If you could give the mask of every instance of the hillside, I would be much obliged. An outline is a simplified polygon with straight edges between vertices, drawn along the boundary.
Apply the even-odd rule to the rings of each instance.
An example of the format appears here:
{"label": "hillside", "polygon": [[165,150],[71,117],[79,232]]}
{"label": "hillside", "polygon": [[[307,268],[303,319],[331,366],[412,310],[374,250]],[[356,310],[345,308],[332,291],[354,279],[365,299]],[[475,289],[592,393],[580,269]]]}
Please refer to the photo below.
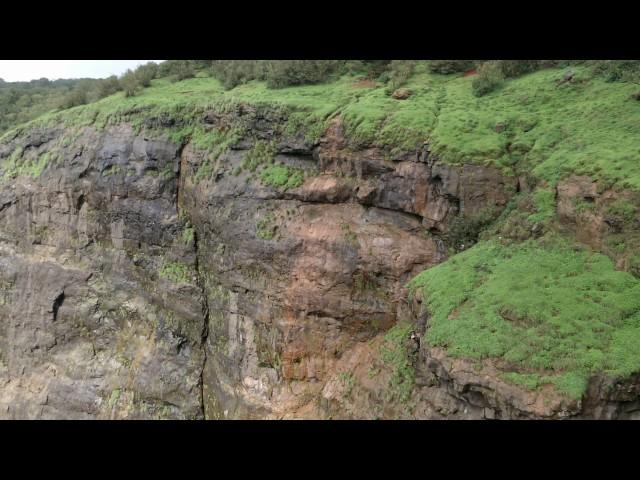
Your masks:
{"label": "hillside", "polygon": [[479,93],[487,66],[437,74],[428,62],[416,62],[399,81],[395,80],[406,64],[377,77],[334,68],[308,84],[272,87],[273,78],[252,71],[231,87],[217,68],[196,68],[194,78],[159,76],[131,94],[122,91],[83,105],[50,111],[6,131],[0,139],[0,361],[0,413],[12,418],[634,418],[640,398],[640,148],[640,104],[637,84],[625,78],[626,66],[608,70],[619,76],[609,78],[587,61],[545,66],[504,78]]}

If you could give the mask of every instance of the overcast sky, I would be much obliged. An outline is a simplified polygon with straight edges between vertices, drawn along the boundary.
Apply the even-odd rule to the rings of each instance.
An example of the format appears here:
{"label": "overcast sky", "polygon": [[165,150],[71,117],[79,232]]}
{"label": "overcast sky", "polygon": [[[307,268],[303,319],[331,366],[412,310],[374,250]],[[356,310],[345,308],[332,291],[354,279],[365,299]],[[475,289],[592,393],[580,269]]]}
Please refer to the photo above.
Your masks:
{"label": "overcast sky", "polygon": [[150,61],[158,63],[163,60],[0,60],[0,78],[8,82],[19,81],[28,81],[45,77],[51,80],[63,78],[103,78],[113,75],[120,75],[128,69]]}

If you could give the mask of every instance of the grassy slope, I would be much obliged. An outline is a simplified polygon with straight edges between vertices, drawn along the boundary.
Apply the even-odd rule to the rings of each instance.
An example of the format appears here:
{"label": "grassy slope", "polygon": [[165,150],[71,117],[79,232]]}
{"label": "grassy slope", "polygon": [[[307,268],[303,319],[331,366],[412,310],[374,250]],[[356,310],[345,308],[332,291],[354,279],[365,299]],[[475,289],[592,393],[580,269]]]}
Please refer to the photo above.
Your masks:
{"label": "grassy slope", "polygon": [[531,241],[520,244],[505,245],[495,241],[483,242],[441,264],[418,275],[410,284],[411,289],[421,288],[432,316],[426,339],[432,344],[446,347],[452,355],[473,358],[500,358],[506,362],[507,379],[534,387],[543,382],[554,382],[562,392],[578,397],[583,393],[589,375],[595,372],[605,372],[615,377],[623,377],[640,370],[640,281],[628,273],[616,271],[609,257],[577,249],[556,238],[544,242]]}
{"label": "grassy slope", "polygon": [[[496,92],[480,98],[473,97],[466,79],[456,79],[446,84],[446,95],[434,136],[445,158],[452,160],[488,160],[508,165],[520,162],[523,169],[531,170],[536,176],[552,182],[570,172],[589,174],[623,186],[640,189],[640,146],[637,142],[637,133],[640,129],[640,103],[629,98],[638,86],[620,83],[607,83],[598,78],[590,78],[585,69],[577,69],[577,78],[585,81],[556,86],[556,80],[562,77],[562,70],[551,69],[538,72],[508,82]],[[499,134],[494,127],[499,123],[505,123],[506,129]],[[510,154],[506,147],[507,141],[511,143]]]}
{"label": "grassy slope", "polygon": [[[133,98],[123,98],[121,93],[95,103],[40,117],[32,125],[65,122],[70,125],[106,125],[127,119],[140,123],[146,118],[167,113],[197,120],[196,114],[209,108],[223,109],[238,102],[281,105],[299,110],[290,120],[289,130],[303,129],[309,137],[317,138],[322,132],[326,119],[338,114],[344,117],[349,135],[356,140],[392,146],[399,150],[411,150],[429,139],[435,152],[449,163],[472,162],[495,163],[509,170],[512,166],[533,171],[538,177],[552,182],[570,172],[586,173],[614,184],[640,189],[640,148],[635,142],[635,132],[640,131],[640,102],[628,99],[637,87],[623,83],[606,83],[598,78],[590,78],[586,69],[576,67],[576,78],[585,80],[557,86],[555,81],[563,76],[563,69],[548,69],[509,81],[497,91],[480,98],[473,97],[471,89],[471,77],[445,76],[419,72],[410,79],[407,86],[414,93],[408,100],[393,100],[382,86],[371,88],[360,86],[353,77],[345,77],[333,83],[268,90],[262,82],[251,82],[226,92],[214,78],[202,77],[171,84],[167,79],[155,80],[152,86]],[[496,131],[497,123],[505,126],[501,132]]]}

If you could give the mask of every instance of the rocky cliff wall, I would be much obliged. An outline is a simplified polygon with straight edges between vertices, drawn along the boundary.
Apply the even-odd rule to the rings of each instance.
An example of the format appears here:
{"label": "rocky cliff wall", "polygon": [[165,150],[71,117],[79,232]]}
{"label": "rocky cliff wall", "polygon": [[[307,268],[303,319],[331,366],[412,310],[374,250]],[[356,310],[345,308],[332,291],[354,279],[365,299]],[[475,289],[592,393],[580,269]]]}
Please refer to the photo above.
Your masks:
{"label": "rocky cliff wall", "polygon": [[[519,188],[519,181],[485,165],[447,166],[430,154],[428,147],[396,157],[383,148],[350,144],[337,117],[317,143],[282,133],[282,118],[248,108],[222,115],[211,113],[198,120],[208,132],[224,132],[242,116],[246,129],[216,158],[190,141],[175,145],[160,129],[138,132],[128,123],[97,128],[39,130],[17,136],[0,149],[0,161],[19,152],[20,164],[42,169],[32,176],[24,169],[13,179],[0,182],[0,418],[559,418],[578,415],[619,417],[622,399],[573,405],[551,392],[530,393],[498,380],[490,361],[478,368],[419,342],[429,319],[416,298],[410,300],[405,285],[415,274],[448,258],[448,234],[455,219],[473,219],[488,211],[499,213]],[[273,148],[270,162],[304,179],[287,189],[261,181],[260,169],[246,168],[248,155],[265,142]]]}

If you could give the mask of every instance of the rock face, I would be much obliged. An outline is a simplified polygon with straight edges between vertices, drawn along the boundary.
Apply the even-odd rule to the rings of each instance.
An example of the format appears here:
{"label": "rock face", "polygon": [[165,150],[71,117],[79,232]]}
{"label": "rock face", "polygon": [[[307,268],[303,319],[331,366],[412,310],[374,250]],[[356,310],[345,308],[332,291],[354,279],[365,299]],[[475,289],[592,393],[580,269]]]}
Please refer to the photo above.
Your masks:
{"label": "rock face", "polygon": [[[235,111],[225,115],[209,113],[200,120],[205,127],[223,130],[239,115],[251,117],[244,137],[216,159],[211,175],[199,179],[197,173],[209,158],[192,143],[174,145],[162,134],[136,133],[129,124],[72,130],[54,129],[17,137],[0,150],[0,163],[20,147],[24,162],[34,162],[45,153],[56,154],[37,179],[25,175],[0,183],[0,418],[559,418],[575,415],[610,418],[634,414],[633,395],[596,384],[584,407],[544,393],[534,395],[497,380],[490,363],[476,367],[419,344],[411,360],[416,370],[415,389],[402,402],[387,395],[394,372],[381,358],[385,333],[402,319],[415,318],[424,330],[426,319],[418,304],[409,302],[404,285],[417,273],[444,260],[447,253],[440,236],[457,216],[473,217],[488,209],[502,209],[516,190],[517,181],[488,166],[444,166],[426,148],[397,158],[380,148],[350,145],[337,119],[316,145],[277,133],[284,118],[252,111]],[[241,167],[248,152],[260,139],[275,142],[277,162],[307,172],[303,185],[283,191],[265,185]]]}
{"label": "rock face", "polygon": [[[161,140],[148,140],[134,134],[130,127],[123,126],[100,132],[86,128],[75,142],[63,151],[63,162],[49,167],[37,182],[25,177],[3,184],[0,218],[0,283],[2,290],[0,317],[0,414],[2,418],[203,418],[201,391],[203,315],[203,300],[196,279],[177,285],[159,275],[166,261],[180,261],[192,266],[195,262],[194,247],[180,243],[181,224],[176,207],[176,176],[149,175],[149,172],[175,172],[179,167],[177,146]],[[55,133],[49,132],[39,140],[24,139],[24,155],[36,157],[51,148]]]}

